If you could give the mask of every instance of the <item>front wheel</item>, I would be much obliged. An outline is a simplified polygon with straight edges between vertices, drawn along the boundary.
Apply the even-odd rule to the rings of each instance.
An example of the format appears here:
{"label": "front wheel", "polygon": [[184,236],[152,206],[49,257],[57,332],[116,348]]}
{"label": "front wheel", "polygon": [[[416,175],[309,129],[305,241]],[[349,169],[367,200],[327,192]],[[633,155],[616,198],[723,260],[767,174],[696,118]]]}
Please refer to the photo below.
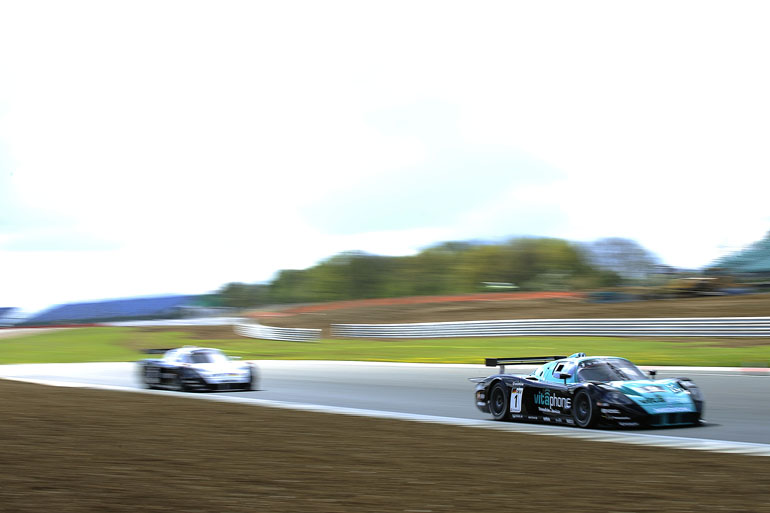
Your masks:
{"label": "front wheel", "polygon": [[495,420],[506,420],[510,419],[509,407],[509,393],[508,388],[503,382],[497,382],[490,390],[489,406],[490,412]]}
{"label": "front wheel", "polygon": [[572,407],[573,418],[578,427],[585,428],[591,428],[596,424],[597,416],[595,413],[595,406],[587,391],[581,389],[575,396]]}
{"label": "front wheel", "polygon": [[249,375],[248,391],[254,391],[259,390],[259,381],[258,372],[256,367],[251,367]]}

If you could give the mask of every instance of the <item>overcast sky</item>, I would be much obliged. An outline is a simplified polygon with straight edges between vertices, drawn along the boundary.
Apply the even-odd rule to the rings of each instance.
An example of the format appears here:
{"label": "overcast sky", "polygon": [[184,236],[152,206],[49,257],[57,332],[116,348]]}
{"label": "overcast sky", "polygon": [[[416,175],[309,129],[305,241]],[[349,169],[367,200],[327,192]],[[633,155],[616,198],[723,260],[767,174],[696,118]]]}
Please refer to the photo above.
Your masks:
{"label": "overcast sky", "polygon": [[57,303],[167,293],[206,293],[230,281],[265,282],[282,268],[304,268],[346,249],[401,256],[441,241],[536,235],[588,241],[607,236],[634,239],[672,266],[697,268],[761,238],[770,228],[770,66],[770,6],[765,2],[652,1],[560,2],[175,1],[3,1],[0,8],[0,304],[35,311]]}

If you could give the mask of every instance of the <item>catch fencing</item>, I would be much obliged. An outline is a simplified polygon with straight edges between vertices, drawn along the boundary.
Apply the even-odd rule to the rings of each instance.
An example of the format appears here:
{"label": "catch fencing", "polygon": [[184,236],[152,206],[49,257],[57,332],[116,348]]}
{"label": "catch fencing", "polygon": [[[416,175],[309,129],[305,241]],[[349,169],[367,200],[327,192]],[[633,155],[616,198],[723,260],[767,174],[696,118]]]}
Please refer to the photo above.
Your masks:
{"label": "catch fencing", "polygon": [[770,337],[770,317],[726,317],[722,318],[663,318],[565,319],[504,320],[395,324],[337,324],[332,326],[332,337],[359,338],[441,338],[464,337],[541,336],[606,336],[631,337]]}
{"label": "catch fencing", "polygon": [[234,330],[236,334],[246,337],[259,339],[270,340],[308,342],[312,342],[320,340],[321,336],[321,329],[293,328],[283,328],[266,326],[256,323],[241,323],[234,325]]}

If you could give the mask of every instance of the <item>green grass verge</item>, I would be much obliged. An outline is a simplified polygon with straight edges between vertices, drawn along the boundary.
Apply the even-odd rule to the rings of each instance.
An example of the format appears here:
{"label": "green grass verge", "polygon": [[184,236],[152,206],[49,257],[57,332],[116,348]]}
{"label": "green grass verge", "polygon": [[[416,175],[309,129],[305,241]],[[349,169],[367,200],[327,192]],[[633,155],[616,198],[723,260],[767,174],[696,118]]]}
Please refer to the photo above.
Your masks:
{"label": "green grass verge", "polygon": [[380,341],[362,340],[325,340],[315,343],[269,341],[244,338],[199,340],[184,332],[150,332],[129,328],[104,327],[63,330],[0,340],[0,364],[23,363],[56,363],[110,361],[133,361],[147,357],[140,349],[177,347],[186,344],[221,348],[229,354],[248,359],[284,359],[339,360],[447,363],[482,363],[485,357],[536,356],[584,352],[588,354],[623,356],[641,365],[736,366],[767,366],[770,361],[770,344],[726,347],[713,341],[689,339],[675,342],[605,337],[519,337]]}

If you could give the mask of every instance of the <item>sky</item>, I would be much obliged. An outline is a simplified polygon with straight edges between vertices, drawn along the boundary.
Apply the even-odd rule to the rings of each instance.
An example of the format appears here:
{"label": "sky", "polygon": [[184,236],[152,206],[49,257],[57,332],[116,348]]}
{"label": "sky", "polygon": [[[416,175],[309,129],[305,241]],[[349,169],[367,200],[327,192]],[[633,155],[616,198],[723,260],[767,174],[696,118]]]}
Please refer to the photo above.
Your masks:
{"label": "sky", "polygon": [[696,269],[762,238],[770,229],[770,87],[768,7],[766,2],[655,1],[619,2],[283,1],[67,1],[4,0],[0,7],[0,304],[34,312],[60,303],[172,293],[193,294],[212,292],[228,282],[265,282],[281,269],[303,269],[342,251],[359,250],[382,255],[408,255],[439,242],[454,240],[501,240],[521,235],[555,237],[582,242],[607,237],[632,238],[671,266]]}

